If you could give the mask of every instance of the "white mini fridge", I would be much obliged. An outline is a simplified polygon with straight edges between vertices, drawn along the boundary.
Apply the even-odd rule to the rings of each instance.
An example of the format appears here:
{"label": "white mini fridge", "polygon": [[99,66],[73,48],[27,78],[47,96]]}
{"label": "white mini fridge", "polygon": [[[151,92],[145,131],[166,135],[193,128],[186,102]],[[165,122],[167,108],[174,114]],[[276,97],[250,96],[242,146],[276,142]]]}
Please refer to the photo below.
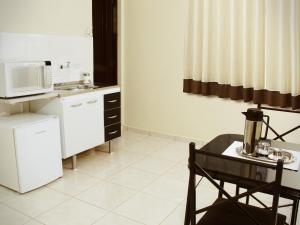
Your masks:
{"label": "white mini fridge", "polygon": [[0,184],[18,192],[23,193],[30,191],[46,184],[62,176],[63,175],[60,136],[59,119],[55,116],[43,115],[31,113],[26,113],[24,114],[19,114],[0,117]]}

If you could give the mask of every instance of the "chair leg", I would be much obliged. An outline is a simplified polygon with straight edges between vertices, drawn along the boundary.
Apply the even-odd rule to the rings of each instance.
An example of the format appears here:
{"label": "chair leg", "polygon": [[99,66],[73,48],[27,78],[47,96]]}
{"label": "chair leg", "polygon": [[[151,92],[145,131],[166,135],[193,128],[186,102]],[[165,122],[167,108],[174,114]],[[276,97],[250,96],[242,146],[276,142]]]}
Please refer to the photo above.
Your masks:
{"label": "chair leg", "polygon": [[196,174],[196,169],[195,162],[196,154],[195,143],[190,143],[189,147],[189,151],[190,173],[190,184],[189,182],[190,192],[190,209],[191,225],[196,225],[196,182],[195,178]]}
{"label": "chair leg", "polygon": [[[250,199],[249,194],[246,198],[246,205],[249,205],[249,197]],[[248,189],[247,190],[248,192]]]}
{"label": "chair leg", "polygon": [[[235,194],[236,196],[240,194],[240,188],[237,184],[236,187]],[[239,201],[238,199],[237,201]]]}
{"label": "chair leg", "polygon": [[[220,185],[224,190],[224,181],[220,181]],[[223,192],[219,191],[218,196],[218,198],[222,198],[222,193]]]}
{"label": "chair leg", "polygon": [[190,217],[190,187],[191,189],[190,184],[190,180],[189,182],[187,196],[186,205],[185,216],[184,225],[189,225],[190,223],[191,218]]}
{"label": "chair leg", "polygon": [[298,199],[294,199],[296,200],[293,200],[292,213],[291,217],[291,221],[290,225],[296,225],[297,221],[297,216],[299,204],[299,200]]}

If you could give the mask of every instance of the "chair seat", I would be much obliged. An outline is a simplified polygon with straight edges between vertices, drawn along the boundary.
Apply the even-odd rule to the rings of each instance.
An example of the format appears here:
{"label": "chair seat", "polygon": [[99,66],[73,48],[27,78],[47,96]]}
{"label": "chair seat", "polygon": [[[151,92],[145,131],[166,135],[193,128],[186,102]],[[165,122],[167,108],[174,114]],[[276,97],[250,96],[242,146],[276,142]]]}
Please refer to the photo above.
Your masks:
{"label": "chair seat", "polygon": [[[197,224],[198,225],[255,225],[255,223],[238,208],[234,203],[228,201],[221,205],[213,207],[204,214]],[[241,203],[237,203],[242,207],[254,217],[260,224],[264,225],[268,225],[272,224],[271,217],[272,219],[271,211],[267,209],[255,207]],[[285,224],[286,216],[278,214],[277,221],[277,225],[281,225]],[[220,201],[221,199],[218,199],[216,202]]]}

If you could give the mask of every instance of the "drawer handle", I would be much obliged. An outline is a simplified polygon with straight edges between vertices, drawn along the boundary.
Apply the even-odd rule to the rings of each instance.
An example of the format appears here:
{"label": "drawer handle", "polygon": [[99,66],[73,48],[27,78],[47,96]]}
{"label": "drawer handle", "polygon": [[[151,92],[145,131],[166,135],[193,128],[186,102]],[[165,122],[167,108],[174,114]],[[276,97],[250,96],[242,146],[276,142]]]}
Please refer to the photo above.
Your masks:
{"label": "drawer handle", "polygon": [[93,104],[97,102],[98,102],[98,100],[95,100],[91,101],[86,102],[89,104]]}
{"label": "drawer handle", "polygon": [[119,101],[116,99],[114,100],[107,101],[110,103],[113,103]]}
{"label": "drawer handle", "polygon": [[46,132],[46,130],[41,130],[43,131],[39,131],[35,132],[36,135],[41,134]]}
{"label": "drawer handle", "polygon": [[79,107],[83,104],[82,103],[78,103],[80,104],[71,105],[71,107]]}
{"label": "drawer handle", "polygon": [[112,135],[118,132],[118,130],[110,132],[107,134]]}
{"label": "drawer handle", "polygon": [[109,119],[113,119],[118,117],[118,115],[113,115],[115,116],[110,116],[108,117]]}

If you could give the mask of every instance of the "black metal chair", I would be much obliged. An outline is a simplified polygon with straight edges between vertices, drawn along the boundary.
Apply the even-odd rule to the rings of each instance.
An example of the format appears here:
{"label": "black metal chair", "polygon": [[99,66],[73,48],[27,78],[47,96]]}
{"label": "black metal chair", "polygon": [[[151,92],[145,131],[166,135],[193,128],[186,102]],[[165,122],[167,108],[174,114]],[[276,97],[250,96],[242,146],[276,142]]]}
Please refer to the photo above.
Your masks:
{"label": "black metal chair", "polygon": [[[276,136],[272,139],[275,140],[279,140],[285,142],[285,141],[284,137],[294,132],[299,129],[300,129],[300,125],[298,125],[294,127],[289,129],[281,134],[277,131],[271,126],[270,127],[269,121],[263,121],[264,123],[267,127],[266,132],[266,137],[269,129],[270,131],[271,129],[272,133]],[[263,110],[274,111],[297,114],[300,114],[300,110],[296,110],[282,109],[274,107],[270,107],[262,106],[260,103],[259,105],[258,103],[257,108]]]}
{"label": "black metal chair", "polygon": [[[278,213],[278,205],[280,194],[279,194],[281,182],[283,166],[283,161],[279,159],[276,165],[236,158],[210,152],[198,150],[195,147],[195,143],[190,143],[189,148],[189,168],[190,172],[188,193],[185,220],[185,225],[251,225],[281,225],[285,224],[286,217]],[[204,160],[215,158],[225,160],[238,161],[249,165],[249,173],[245,176],[249,183],[249,187],[246,192],[232,196],[224,190],[223,185],[216,182],[211,175],[213,172],[213,168],[211,169],[203,168],[199,156]],[[196,176],[198,175],[203,176],[211,182],[213,186],[217,188],[220,194],[216,200],[212,205],[200,209],[196,209]],[[238,202],[242,198],[247,197],[257,192],[263,192],[266,190],[273,195],[272,207],[268,208],[261,208]],[[269,182],[265,182],[266,178],[266,170],[275,170],[275,178]],[[202,213],[203,213],[202,217],[196,222],[196,215]],[[222,198],[223,195],[227,198]]]}

